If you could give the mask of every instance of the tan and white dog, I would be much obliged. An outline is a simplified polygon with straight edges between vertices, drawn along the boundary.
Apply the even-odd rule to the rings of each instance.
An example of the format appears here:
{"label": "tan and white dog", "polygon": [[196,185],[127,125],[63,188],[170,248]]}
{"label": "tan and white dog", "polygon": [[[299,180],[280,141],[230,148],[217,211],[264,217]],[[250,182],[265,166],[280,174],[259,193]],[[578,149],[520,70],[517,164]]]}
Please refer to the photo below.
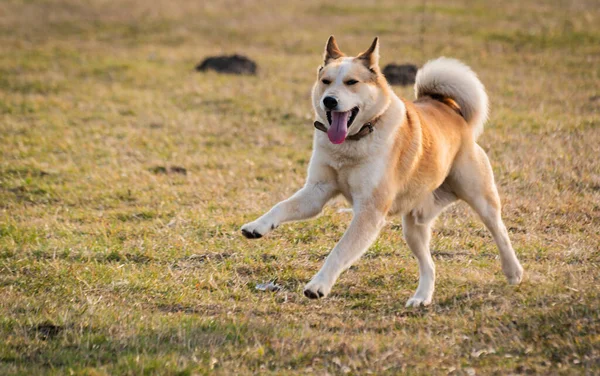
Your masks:
{"label": "tan and white dog", "polygon": [[277,204],[268,212],[255,221],[244,225],[241,230],[247,238],[260,238],[284,222],[300,220],[316,216],[330,199],[341,193],[352,205],[354,215],[350,226],[327,258],[322,268],[305,287],[304,294],[310,298],[326,297],[340,274],[351,266],[368,248],[376,238],[388,215],[402,215],[404,238],[418,260],[420,276],[418,287],[413,297],[408,300],[407,306],[429,305],[434,292],[435,270],[429,247],[432,223],[444,208],[461,198],[474,209],[491,232],[500,252],[502,269],[509,283],[518,285],[523,275],[523,269],[516,256],[501,217],[501,205],[488,157],[475,140],[481,133],[488,114],[488,100],[484,87],[472,70],[458,60],[443,58],[430,61],[418,71],[415,87],[416,101],[410,102],[396,97],[379,68],[379,45],[377,37],[368,50],[355,57],[348,57],[340,51],[333,36],[326,43],[324,59],[312,91],[312,101],[316,117],[313,150],[305,186],[288,199]]}

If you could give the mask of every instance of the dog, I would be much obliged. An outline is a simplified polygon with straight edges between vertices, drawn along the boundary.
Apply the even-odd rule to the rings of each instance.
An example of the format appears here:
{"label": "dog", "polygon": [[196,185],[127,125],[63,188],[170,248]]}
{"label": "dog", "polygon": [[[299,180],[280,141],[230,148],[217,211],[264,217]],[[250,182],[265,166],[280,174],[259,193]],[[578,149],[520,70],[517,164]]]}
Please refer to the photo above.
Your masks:
{"label": "dog", "polygon": [[241,231],[245,237],[253,239],[262,237],[283,223],[315,217],[329,200],[341,193],[352,205],[353,217],[347,230],[328,256],[321,269],[304,288],[304,296],[313,299],[327,297],[340,274],[358,260],[375,240],[389,215],[401,215],[404,239],[418,261],[419,281],[417,290],[406,304],[407,308],[430,305],[434,294],[435,270],[429,247],[432,222],[446,207],[460,199],[472,207],[492,234],[499,250],[503,273],[510,284],[519,284],[523,277],[523,269],[516,256],[501,216],[501,204],[488,156],[476,142],[488,117],[488,99],[484,86],[470,68],[458,60],[443,57],[427,62],[417,73],[415,87],[416,100],[412,102],[399,98],[391,89],[379,67],[379,39],[375,38],[368,50],[354,57],[345,56],[332,35],[326,43],[323,62],[312,90],[312,102],[316,119],[312,153],[305,185],[290,198],[279,203],[258,219],[242,226]]}

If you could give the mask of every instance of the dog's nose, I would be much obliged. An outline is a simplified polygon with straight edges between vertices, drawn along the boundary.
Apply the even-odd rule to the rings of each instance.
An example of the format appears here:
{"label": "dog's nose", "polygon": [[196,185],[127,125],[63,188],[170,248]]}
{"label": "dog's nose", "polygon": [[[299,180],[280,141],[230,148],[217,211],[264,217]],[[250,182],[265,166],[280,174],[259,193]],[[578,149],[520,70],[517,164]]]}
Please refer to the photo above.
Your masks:
{"label": "dog's nose", "polygon": [[326,108],[330,110],[331,110],[337,107],[338,103],[335,97],[328,96],[323,99],[323,103]]}

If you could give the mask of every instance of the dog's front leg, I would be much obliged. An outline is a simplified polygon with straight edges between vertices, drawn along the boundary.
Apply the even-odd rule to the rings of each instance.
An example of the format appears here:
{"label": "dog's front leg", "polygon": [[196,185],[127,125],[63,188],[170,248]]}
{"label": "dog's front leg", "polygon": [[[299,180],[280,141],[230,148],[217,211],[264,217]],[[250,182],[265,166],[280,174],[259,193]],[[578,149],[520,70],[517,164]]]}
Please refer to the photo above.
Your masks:
{"label": "dog's front leg", "polygon": [[371,206],[364,206],[356,205],[354,208],[355,214],[350,225],[338,243],[327,258],[322,268],[305,287],[304,292],[305,296],[314,299],[327,296],[335,282],[341,273],[352,265],[368,248],[376,238],[384,224],[386,213]]}
{"label": "dog's front leg", "polygon": [[329,182],[312,182],[308,181],[305,186],[288,199],[277,204],[268,212],[256,220],[242,226],[241,230],[244,236],[251,239],[260,238],[277,227],[282,223],[292,221],[306,219],[315,216],[320,213],[323,207],[337,192],[335,185]]}

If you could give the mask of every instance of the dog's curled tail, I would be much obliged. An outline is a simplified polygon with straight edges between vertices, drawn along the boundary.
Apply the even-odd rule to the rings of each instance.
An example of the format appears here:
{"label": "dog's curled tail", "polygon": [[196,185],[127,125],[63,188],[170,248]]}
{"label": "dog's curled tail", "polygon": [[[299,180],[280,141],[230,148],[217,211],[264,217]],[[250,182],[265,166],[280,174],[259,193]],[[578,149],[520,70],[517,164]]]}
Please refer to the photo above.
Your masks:
{"label": "dog's curled tail", "polygon": [[416,74],[415,93],[417,99],[424,96],[446,97],[455,101],[460,108],[461,114],[473,130],[474,137],[477,138],[483,131],[483,127],[488,115],[488,98],[484,86],[470,67],[455,59],[442,57],[428,62]]}

